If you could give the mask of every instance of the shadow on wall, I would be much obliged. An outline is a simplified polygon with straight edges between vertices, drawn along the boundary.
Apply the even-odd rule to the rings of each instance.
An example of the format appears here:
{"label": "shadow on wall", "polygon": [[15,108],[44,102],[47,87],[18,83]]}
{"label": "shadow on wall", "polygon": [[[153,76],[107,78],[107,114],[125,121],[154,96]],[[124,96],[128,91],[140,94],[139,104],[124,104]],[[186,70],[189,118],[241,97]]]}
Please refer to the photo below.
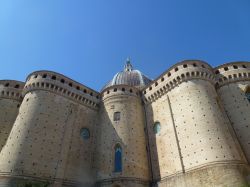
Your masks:
{"label": "shadow on wall", "polygon": [[[59,121],[53,121],[53,123],[48,120],[43,120],[51,114],[56,115],[52,112],[56,107],[60,107],[53,103],[46,108],[44,105],[39,105],[39,96],[34,93],[34,97],[27,98],[27,94],[21,105],[19,115],[12,130],[12,139],[9,138],[7,143],[16,145],[14,150],[10,155],[11,161],[9,178],[3,179],[5,187],[38,186],[44,187],[50,183],[52,183],[56,180],[62,178],[57,174],[60,173],[59,169],[62,162],[65,167],[64,159],[62,159],[63,150],[61,149],[61,145],[65,145],[64,143],[66,140],[63,128],[69,128],[67,127],[72,126],[76,115],[72,115],[72,106],[65,107],[65,116]],[[18,130],[20,135],[19,134],[18,144],[13,142],[15,136],[14,135]],[[25,180],[20,180],[19,177],[25,178]],[[17,128],[22,126],[21,131]],[[56,131],[52,131],[52,129],[56,129]],[[68,143],[66,147],[68,151]],[[27,103],[32,102],[32,105]],[[70,130],[67,131],[71,134]],[[51,133],[54,133],[52,137]],[[49,169],[42,169],[47,168]]]}
{"label": "shadow on wall", "polygon": [[[153,114],[153,110],[151,105],[148,105],[146,110],[146,108],[145,104],[143,109],[145,114],[145,127],[144,129],[146,134],[147,144],[147,149],[148,155],[149,165],[151,176],[151,183],[150,187],[157,187],[158,185],[158,180],[159,182],[161,178],[159,161],[158,148],[156,141],[157,132],[158,134],[159,132],[161,127],[159,122],[158,121],[154,121],[155,118]],[[150,120],[147,119],[147,116],[151,116]]]}
{"label": "shadow on wall", "polygon": [[[32,171],[26,168],[30,168],[32,164],[35,166],[34,161],[33,163],[29,160],[23,160],[27,157],[20,157],[22,158],[17,158],[13,166],[14,170],[14,175],[17,173],[27,177],[27,179],[22,181],[15,178],[14,178],[10,181],[12,186],[19,187],[45,187],[49,186],[55,182],[57,176],[58,164],[55,166],[56,171],[51,171],[50,176],[43,176],[42,172],[39,175],[38,171],[42,169],[41,168],[37,168]],[[38,162],[39,159],[41,163],[45,163],[46,159],[49,155],[48,153],[50,148],[49,144],[45,149],[42,154],[46,155],[43,158],[38,158],[38,156],[35,151],[30,153],[30,157],[31,157]],[[37,143],[33,140],[40,136],[39,135],[35,135],[34,137],[29,136],[29,131],[34,131],[34,128],[33,123],[29,123],[29,128],[25,129],[27,130],[23,132],[23,137],[27,137],[32,140],[30,141],[35,143],[32,144],[36,144]],[[70,120],[69,122],[68,120],[69,118],[73,118],[72,113],[70,112],[72,109],[70,106],[69,108],[65,108],[67,119],[66,119],[64,124],[60,124],[63,126],[63,125],[67,126],[72,125]],[[40,134],[49,133],[51,124],[49,122],[43,126],[45,128],[40,130]],[[33,113],[34,118],[39,115],[36,114],[41,114],[41,112],[38,107],[34,107],[32,111]],[[56,140],[55,139],[53,143],[56,145],[60,145],[65,141],[65,137],[60,139]],[[24,150],[28,150],[28,145],[25,139],[23,139],[19,142],[24,145]],[[61,156],[61,148],[60,150],[60,154],[58,157],[54,156],[53,159],[53,163],[59,163],[59,160]],[[24,165],[25,166],[22,170],[20,163]],[[41,142],[40,146],[42,150],[43,148],[43,144]],[[42,126],[43,125],[38,122],[38,126]],[[57,136],[62,136],[61,134],[57,133]],[[47,143],[51,139],[46,139]],[[22,124],[20,121],[18,124]],[[47,163],[52,163],[52,161],[51,161]],[[18,167],[18,170],[14,169]],[[29,172],[30,174],[29,174],[25,172]],[[34,121],[34,119],[31,120]]]}
{"label": "shadow on wall", "polygon": [[[97,151],[99,156],[96,160],[97,176],[98,179],[97,186],[108,187],[113,187],[117,186],[124,187],[128,186],[141,187],[149,187],[150,178],[148,178],[148,172],[150,167],[149,160],[149,147],[147,144],[148,140],[144,109],[141,104],[141,100],[136,97],[130,97],[128,98],[123,96],[118,98],[107,100],[105,100],[100,111],[100,125],[97,129],[98,133],[97,140]],[[117,112],[120,112],[120,117],[118,116]]]}
{"label": "shadow on wall", "polygon": [[[97,153],[95,157],[95,166],[97,174],[97,180],[96,187],[106,187],[111,186],[118,187],[122,187],[121,181],[119,181],[121,177],[120,174],[124,167],[123,163],[124,159],[124,154],[126,146],[121,138],[118,133],[116,128],[114,127],[113,123],[115,123],[110,117],[107,108],[111,106],[106,106],[104,104],[100,110],[100,126],[96,130],[96,142],[95,152]],[[113,113],[116,113],[116,118],[120,118],[116,112]],[[122,128],[120,127],[117,123],[117,128]],[[104,164],[108,162],[108,165]]]}

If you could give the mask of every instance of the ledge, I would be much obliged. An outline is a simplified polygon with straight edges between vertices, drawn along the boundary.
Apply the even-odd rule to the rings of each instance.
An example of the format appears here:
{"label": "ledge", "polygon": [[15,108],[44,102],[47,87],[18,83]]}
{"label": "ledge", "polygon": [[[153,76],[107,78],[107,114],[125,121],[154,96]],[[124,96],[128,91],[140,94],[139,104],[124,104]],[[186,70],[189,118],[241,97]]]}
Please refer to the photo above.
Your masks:
{"label": "ledge", "polygon": [[111,184],[117,182],[123,182],[128,181],[140,184],[148,184],[152,181],[138,178],[128,177],[115,177],[117,178],[113,178],[100,180],[97,181],[97,184]]}
{"label": "ledge", "polygon": [[24,86],[24,83],[19,81],[11,80],[0,80],[0,97],[2,98],[11,99],[19,101],[22,101],[23,97],[22,96],[22,90]]}
{"label": "ledge", "polygon": [[20,174],[20,175],[9,172],[0,172],[0,182],[2,178],[3,179],[18,180],[22,181],[37,182],[48,182],[52,184],[55,183],[61,183],[67,185],[76,186],[80,186],[81,184],[81,183],[76,181],[63,179],[55,178],[51,176],[52,177],[40,177],[27,174]]}
{"label": "ledge", "polygon": [[179,176],[184,175],[189,173],[198,172],[201,170],[210,168],[219,167],[228,166],[226,167],[235,166],[243,166],[248,167],[250,166],[246,163],[241,162],[243,161],[229,160],[228,161],[212,162],[208,163],[195,167],[189,169],[184,173],[180,171],[181,172],[177,172],[173,174],[171,174],[157,179],[156,178],[154,182],[159,181],[165,181],[169,179],[170,178]]}
{"label": "ledge", "polygon": [[213,69],[216,76],[216,87],[218,88],[227,84],[243,81],[250,81],[250,62],[231,62],[233,63],[224,64]]}
{"label": "ledge", "polygon": [[29,75],[27,79],[27,81],[23,90],[23,95],[27,94],[29,92],[36,90],[44,90],[49,91],[67,98],[76,102],[87,106],[96,109],[99,107],[100,99],[99,93],[84,86],[76,82],[70,81],[72,80],[68,78],[56,73],[47,71],[38,71],[40,72],[35,72]]}
{"label": "ledge", "polygon": [[127,96],[139,97],[140,95],[140,90],[138,88],[126,85],[113,85],[115,86],[111,86],[103,90],[101,94],[102,100],[104,101],[112,97],[112,98],[117,96],[121,97],[122,95]]}
{"label": "ledge", "polygon": [[155,101],[160,97],[170,91],[183,82],[195,79],[206,80],[212,83],[213,84],[215,84],[215,77],[212,68],[206,63],[202,61],[193,61],[189,60],[191,61],[184,61],[174,66],[167,71],[146,88],[142,90],[143,98],[144,102],[147,104]]}

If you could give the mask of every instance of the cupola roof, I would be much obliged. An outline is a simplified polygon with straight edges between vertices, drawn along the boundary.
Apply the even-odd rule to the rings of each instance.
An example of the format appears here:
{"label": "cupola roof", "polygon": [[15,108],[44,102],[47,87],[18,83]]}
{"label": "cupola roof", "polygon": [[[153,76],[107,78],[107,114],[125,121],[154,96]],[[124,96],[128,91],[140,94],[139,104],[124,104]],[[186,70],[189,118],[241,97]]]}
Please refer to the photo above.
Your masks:
{"label": "cupola roof", "polygon": [[124,70],[115,74],[115,75],[112,80],[107,83],[102,90],[103,90],[111,86],[118,85],[126,85],[133,86],[138,88],[142,88],[149,84],[149,83],[153,81],[143,74],[138,70],[133,69],[133,67],[129,58],[128,58],[124,66]]}

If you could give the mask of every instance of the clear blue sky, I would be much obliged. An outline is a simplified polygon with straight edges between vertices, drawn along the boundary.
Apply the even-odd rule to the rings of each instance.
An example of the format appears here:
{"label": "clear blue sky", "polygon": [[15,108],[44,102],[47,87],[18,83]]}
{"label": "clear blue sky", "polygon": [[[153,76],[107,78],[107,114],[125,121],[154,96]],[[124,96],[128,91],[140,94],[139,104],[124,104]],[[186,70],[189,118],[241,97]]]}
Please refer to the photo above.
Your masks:
{"label": "clear blue sky", "polygon": [[36,70],[51,70],[61,73],[94,89],[100,90],[103,85],[112,78],[114,74],[122,69],[125,60],[129,55],[134,66],[150,77],[155,78],[164,71],[177,62],[187,59],[199,59],[204,60],[214,66],[227,62],[241,60],[250,61],[250,0],[244,0],[0,0],[0,79],[12,79],[24,81],[27,75]]}

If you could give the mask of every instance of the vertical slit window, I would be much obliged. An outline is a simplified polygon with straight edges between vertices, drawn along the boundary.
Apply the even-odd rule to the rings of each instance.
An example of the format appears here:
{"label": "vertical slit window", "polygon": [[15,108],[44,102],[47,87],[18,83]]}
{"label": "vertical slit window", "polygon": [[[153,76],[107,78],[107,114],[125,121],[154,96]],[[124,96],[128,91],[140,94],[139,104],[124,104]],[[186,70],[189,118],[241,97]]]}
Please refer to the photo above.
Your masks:
{"label": "vertical slit window", "polygon": [[114,165],[115,163],[114,170],[116,172],[122,172],[122,149],[120,145],[118,143],[115,147],[115,156]]}

